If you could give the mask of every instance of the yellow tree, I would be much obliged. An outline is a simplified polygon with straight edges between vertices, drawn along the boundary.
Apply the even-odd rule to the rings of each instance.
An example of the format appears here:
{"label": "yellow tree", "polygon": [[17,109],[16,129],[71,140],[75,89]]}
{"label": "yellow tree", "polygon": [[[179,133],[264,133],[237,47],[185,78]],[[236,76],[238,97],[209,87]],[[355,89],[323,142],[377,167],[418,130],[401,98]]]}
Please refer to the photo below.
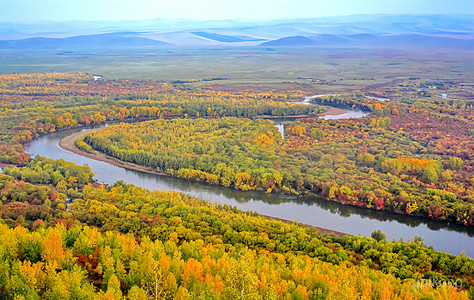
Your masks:
{"label": "yellow tree", "polygon": [[44,241],[44,249],[42,253],[42,257],[47,264],[52,264],[56,267],[59,267],[60,262],[65,258],[65,252],[62,247],[62,239],[60,234],[56,228],[52,228],[54,229],[50,229]]}

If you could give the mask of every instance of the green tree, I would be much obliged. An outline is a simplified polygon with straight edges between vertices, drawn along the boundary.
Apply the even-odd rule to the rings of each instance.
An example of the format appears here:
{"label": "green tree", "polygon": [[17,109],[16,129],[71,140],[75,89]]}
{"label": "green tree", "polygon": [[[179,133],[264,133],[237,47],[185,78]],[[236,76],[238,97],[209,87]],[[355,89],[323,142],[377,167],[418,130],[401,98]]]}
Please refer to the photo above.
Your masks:
{"label": "green tree", "polygon": [[379,229],[375,231],[374,230],[371,234],[371,237],[377,241],[386,241],[386,234],[384,233]]}
{"label": "green tree", "polygon": [[449,163],[450,167],[454,170],[461,170],[463,166],[463,160],[461,158],[455,157],[450,157],[449,159]]}
{"label": "green tree", "polygon": [[426,167],[423,172],[423,180],[428,183],[432,184],[437,182],[439,177],[434,167],[430,166],[428,167]]}
{"label": "green tree", "polygon": [[323,138],[325,135],[324,131],[320,130],[322,129],[316,128],[312,128],[310,132],[311,137],[314,138]]}
{"label": "green tree", "polygon": [[441,173],[441,177],[444,182],[448,182],[452,180],[451,170],[447,170]]}
{"label": "green tree", "polygon": [[360,164],[365,165],[373,165],[373,164],[375,160],[375,156],[369,153],[362,153],[364,154],[360,154],[357,158],[357,160]]}

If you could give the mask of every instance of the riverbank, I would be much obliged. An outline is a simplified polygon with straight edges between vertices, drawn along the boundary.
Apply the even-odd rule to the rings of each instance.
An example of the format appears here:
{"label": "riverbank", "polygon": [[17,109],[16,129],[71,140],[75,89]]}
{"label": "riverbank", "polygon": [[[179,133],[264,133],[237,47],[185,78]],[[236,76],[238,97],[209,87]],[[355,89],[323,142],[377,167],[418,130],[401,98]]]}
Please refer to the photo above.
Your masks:
{"label": "riverbank", "polygon": [[[304,226],[316,229],[318,231],[322,234],[326,234],[339,236],[341,237],[347,235],[351,235],[349,234],[331,230],[328,229],[302,223],[296,222],[297,223],[301,224]],[[286,219],[276,218],[278,217],[273,217],[261,214],[263,217],[269,220],[273,220],[280,221],[286,223],[292,223],[296,221],[291,221]]]}
{"label": "riverbank", "polygon": [[115,158],[109,156],[101,152],[95,150],[91,153],[88,153],[79,149],[75,144],[75,142],[78,138],[83,136],[89,133],[101,130],[102,128],[96,128],[82,131],[68,136],[60,140],[59,145],[62,148],[66,150],[74,153],[80,155],[93,159],[105,162],[116,166],[138,171],[145,172],[150,174],[163,175],[167,176],[167,174],[159,172],[154,171],[147,167],[138,165],[128,162],[121,161]]}
{"label": "riverbank", "polygon": [[325,109],[326,111],[322,113],[316,115],[319,115],[317,116],[335,115],[340,115],[344,114],[348,112],[347,110],[335,107],[327,106],[319,106]]}
{"label": "riverbank", "polygon": [[[78,155],[84,156],[92,159],[104,162],[120,167],[128,169],[147,173],[152,174],[164,176],[170,176],[164,173],[154,171],[149,168],[131,163],[118,160],[105,154],[95,150],[91,153],[88,153],[79,149],[75,144],[75,141],[82,136],[92,132],[98,131],[103,128],[97,128],[95,129],[85,130],[68,136],[64,138],[59,141],[59,146],[64,149],[72,152]],[[350,235],[349,234],[320,227],[308,224],[300,223],[304,225],[315,229],[323,234],[330,234],[338,236]],[[293,221],[261,214],[265,218],[283,222],[288,223],[295,222]]]}
{"label": "riverbank", "polygon": [[0,169],[2,169],[6,167],[11,167],[16,166],[15,164],[11,164],[3,163],[0,162]]}

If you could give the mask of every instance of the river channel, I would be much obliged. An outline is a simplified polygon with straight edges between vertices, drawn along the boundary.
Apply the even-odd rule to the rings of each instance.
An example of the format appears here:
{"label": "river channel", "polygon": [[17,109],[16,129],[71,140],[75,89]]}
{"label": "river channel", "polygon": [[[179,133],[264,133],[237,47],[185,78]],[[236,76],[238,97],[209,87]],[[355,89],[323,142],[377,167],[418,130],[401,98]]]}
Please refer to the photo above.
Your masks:
{"label": "river channel", "polygon": [[[33,157],[38,154],[49,158],[66,160],[81,165],[88,164],[96,175],[95,178],[99,183],[112,184],[118,180],[152,190],[172,190],[182,192],[211,202],[232,205],[244,211],[251,210],[265,215],[294,221],[355,235],[370,236],[372,231],[380,229],[386,234],[388,240],[396,239],[411,240],[416,236],[422,237],[426,245],[432,245],[436,250],[458,255],[463,249],[469,257],[474,257],[474,229],[455,224],[450,224],[423,219],[349,206],[325,200],[320,197],[300,197],[265,193],[254,191],[242,191],[175,178],[136,171],[127,169],[85,157],[65,150],[59,147],[59,141],[66,136],[94,127],[77,128],[53,133],[42,136],[25,145],[25,150]],[[366,112],[349,111],[338,118],[357,117],[365,116]],[[283,132],[283,123],[289,119],[276,120],[276,126],[280,125]],[[308,97],[300,103],[309,103]],[[337,118],[337,116],[327,116],[331,118]],[[103,127],[108,125],[101,125],[97,127]]]}

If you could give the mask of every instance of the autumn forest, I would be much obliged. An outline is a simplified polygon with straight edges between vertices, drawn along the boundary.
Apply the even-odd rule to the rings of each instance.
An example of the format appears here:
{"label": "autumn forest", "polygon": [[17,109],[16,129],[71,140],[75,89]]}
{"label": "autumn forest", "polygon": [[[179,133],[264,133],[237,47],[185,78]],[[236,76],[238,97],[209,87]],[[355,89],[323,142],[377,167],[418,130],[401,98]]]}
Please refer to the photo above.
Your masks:
{"label": "autumn forest", "polygon": [[[424,243],[422,236],[409,240],[388,240],[383,232],[374,230],[371,237],[324,233],[313,226],[277,219],[173,191],[150,190],[121,181],[107,185],[97,182],[93,169],[64,160],[28,155],[24,146],[41,136],[73,128],[107,125],[80,135],[71,146],[77,154],[101,157],[106,161],[135,167],[146,172],[229,189],[303,198],[314,196],[343,205],[470,228],[474,225],[474,101],[468,99],[456,100],[426,95],[424,88],[437,84],[439,88],[456,88],[453,82],[425,82],[413,79],[370,91],[374,98],[359,90],[310,98],[308,103],[301,102],[310,92],[294,88],[268,89],[226,89],[210,84],[189,85],[181,82],[100,78],[84,73],[0,74],[0,195],[0,299],[474,299],[474,260],[464,253],[448,254]],[[363,111],[365,116],[358,118],[327,119],[333,109]],[[275,125],[275,118],[284,118],[283,133]],[[390,101],[380,100],[389,95]]]}

